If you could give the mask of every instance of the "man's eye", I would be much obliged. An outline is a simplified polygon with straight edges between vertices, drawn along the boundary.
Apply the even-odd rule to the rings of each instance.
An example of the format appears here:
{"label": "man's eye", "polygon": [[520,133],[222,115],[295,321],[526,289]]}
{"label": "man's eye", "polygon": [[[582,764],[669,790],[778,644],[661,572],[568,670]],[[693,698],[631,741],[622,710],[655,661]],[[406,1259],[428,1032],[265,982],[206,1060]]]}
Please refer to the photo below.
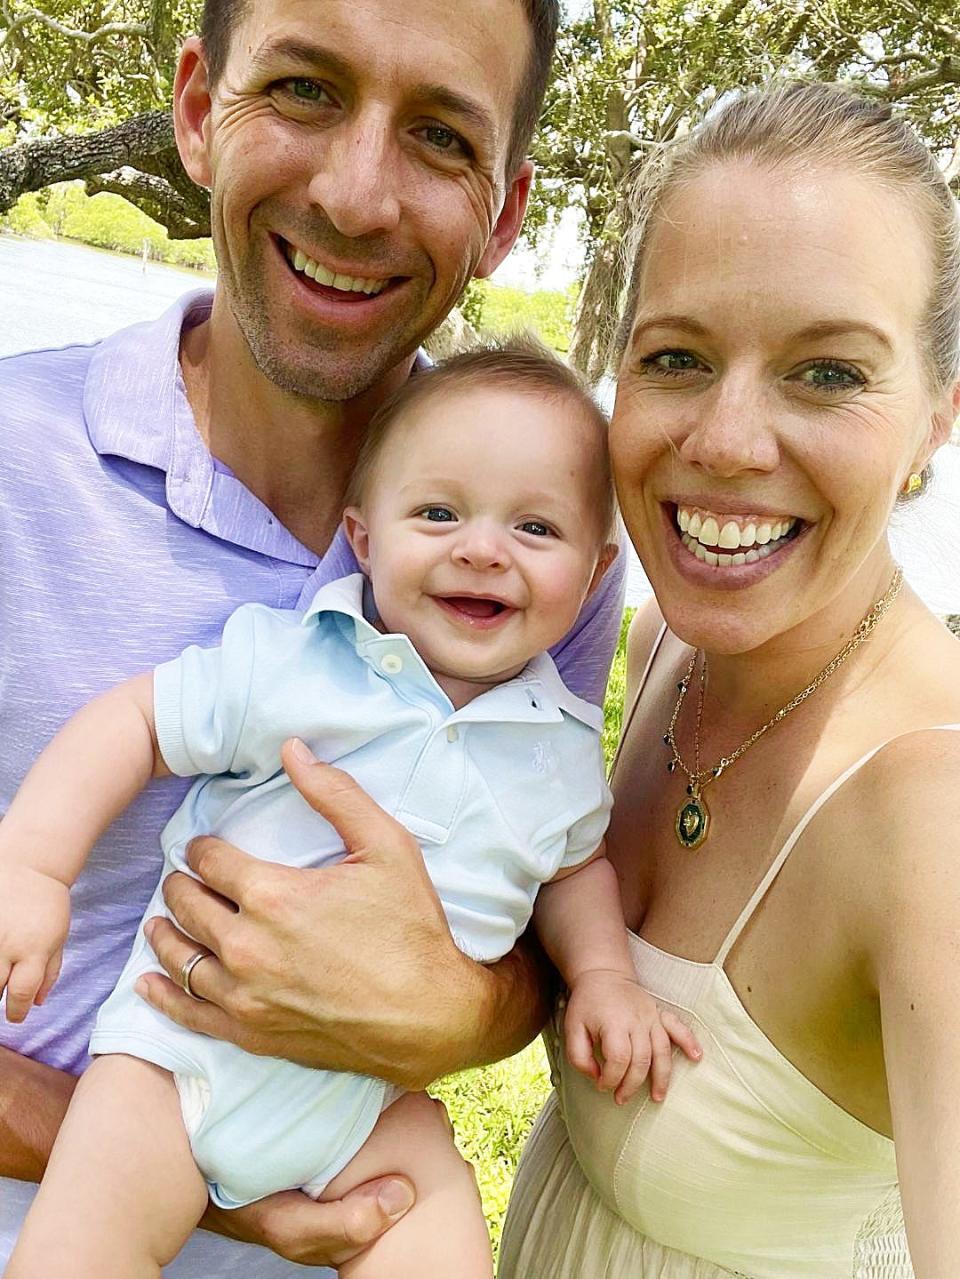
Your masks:
{"label": "man's eye", "polygon": [[313,104],[329,101],[329,95],[323,85],[316,81],[305,77],[294,77],[279,82],[279,88],[289,97],[303,104]]}
{"label": "man's eye", "polygon": [[429,521],[441,523],[452,522],[456,522],[456,517],[450,509],[442,506],[431,506],[423,509],[420,513],[423,518]]}
{"label": "man's eye", "polygon": [[525,520],[519,526],[520,530],[529,534],[540,537],[548,537],[552,535],[553,531],[548,525],[541,521],[537,520]]}
{"label": "man's eye", "polygon": [[799,370],[796,376],[804,387],[812,390],[834,392],[854,390],[865,385],[866,380],[856,368],[843,362],[831,360],[822,360],[812,362]]}
{"label": "man's eye", "polygon": [[428,125],[421,130],[421,135],[430,147],[436,150],[451,154],[458,153],[465,154],[468,149],[462,138],[452,129],[439,125]]}

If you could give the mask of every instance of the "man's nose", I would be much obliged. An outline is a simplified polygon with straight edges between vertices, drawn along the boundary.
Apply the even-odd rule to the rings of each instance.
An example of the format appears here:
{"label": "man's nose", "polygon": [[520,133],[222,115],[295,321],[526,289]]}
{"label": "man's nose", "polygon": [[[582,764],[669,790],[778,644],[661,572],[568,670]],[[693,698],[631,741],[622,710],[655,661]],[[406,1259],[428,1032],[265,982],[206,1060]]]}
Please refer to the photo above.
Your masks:
{"label": "man's nose", "polygon": [[333,226],[344,236],[354,238],[391,231],[396,228],[400,218],[401,192],[400,156],[390,121],[382,112],[370,110],[331,127],[323,136],[323,143],[309,190],[310,201],[319,207]]}
{"label": "man's nose", "polygon": [[691,406],[691,416],[679,448],[681,458],[720,478],[730,478],[745,472],[767,473],[776,469],[780,460],[779,442],[774,415],[776,411],[771,395],[761,380],[753,374],[741,375],[730,373],[722,377],[711,391]]}
{"label": "man's nose", "polygon": [[454,560],[460,565],[476,569],[491,570],[506,570],[512,562],[508,542],[504,534],[490,523],[483,521],[470,521],[465,524],[454,548]]}

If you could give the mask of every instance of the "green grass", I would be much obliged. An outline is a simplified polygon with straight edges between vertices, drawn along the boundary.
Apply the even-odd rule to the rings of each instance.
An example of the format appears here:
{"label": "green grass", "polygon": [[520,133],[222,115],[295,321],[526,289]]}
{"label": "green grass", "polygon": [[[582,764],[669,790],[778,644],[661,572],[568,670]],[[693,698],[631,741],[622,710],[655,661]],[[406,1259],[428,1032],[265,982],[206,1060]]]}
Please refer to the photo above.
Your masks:
{"label": "green grass", "polygon": [[[524,1141],[549,1092],[549,1073],[542,1042],[539,1038],[520,1054],[494,1065],[448,1077],[430,1090],[444,1102],[454,1126],[459,1148],[475,1167],[483,1205],[495,1250],[497,1249],[514,1173]],[[622,714],[625,679],[624,645],[626,629],[634,610],[626,610],[606,695],[603,743],[608,766],[618,738]]]}

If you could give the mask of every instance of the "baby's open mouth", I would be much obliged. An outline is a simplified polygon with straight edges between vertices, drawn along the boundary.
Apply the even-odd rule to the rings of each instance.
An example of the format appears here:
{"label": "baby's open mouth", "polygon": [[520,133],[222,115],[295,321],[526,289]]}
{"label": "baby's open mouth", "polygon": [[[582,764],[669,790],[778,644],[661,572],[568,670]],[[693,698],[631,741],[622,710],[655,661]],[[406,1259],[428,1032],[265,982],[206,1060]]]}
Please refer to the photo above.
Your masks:
{"label": "baby's open mouth", "polygon": [[471,617],[483,620],[498,616],[506,610],[508,606],[496,599],[465,596],[436,597],[447,606]]}
{"label": "baby's open mouth", "polygon": [[716,513],[703,508],[678,505],[674,509],[674,523],[682,543],[689,553],[702,562],[718,567],[732,567],[754,563],[774,553],[796,537],[806,525],[799,517],[789,514],[774,517],[749,514]]}

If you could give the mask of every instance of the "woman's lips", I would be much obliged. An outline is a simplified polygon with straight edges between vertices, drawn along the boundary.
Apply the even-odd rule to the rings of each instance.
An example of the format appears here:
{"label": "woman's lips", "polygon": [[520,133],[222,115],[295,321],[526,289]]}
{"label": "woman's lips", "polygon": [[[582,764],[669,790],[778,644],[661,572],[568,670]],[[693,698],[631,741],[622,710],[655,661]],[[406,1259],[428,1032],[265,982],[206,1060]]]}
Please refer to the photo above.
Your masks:
{"label": "woman's lips", "polygon": [[[773,539],[761,524],[763,543],[756,538],[756,527],[738,520],[738,526],[747,530],[742,544],[736,549],[725,549],[718,544],[707,546],[680,528],[677,504],[661,504],[670,558],[681,573],[692,580],[712,588],[739,589],[756,583],[781,567],[811,526],[797,517],[786,516],[776,521],[765,520],[770,533],[779,532],[779,536]],[[713,529],[708,527],[708,540],[713,541]],[[732,536],[724,540],[732,542]]]}

